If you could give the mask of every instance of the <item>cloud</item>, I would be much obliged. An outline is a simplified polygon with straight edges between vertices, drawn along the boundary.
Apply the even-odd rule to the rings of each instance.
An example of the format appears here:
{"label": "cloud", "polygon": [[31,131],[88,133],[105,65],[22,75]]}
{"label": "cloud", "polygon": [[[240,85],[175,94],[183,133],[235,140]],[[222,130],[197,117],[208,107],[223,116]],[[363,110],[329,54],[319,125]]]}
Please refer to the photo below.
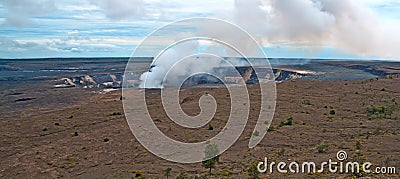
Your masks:
{"label": "cloud", "polygon": [[91,3],[103,9],[104,9],[106,16],[111,19],[115,19],[120,20],[118,19],[134,18],[143,17],[145,14],[144,1],[142,0],[87,0]]}
{"label": "cloud", "polygon": [[0,51],[9,53],[30,52],[34,51],[39,52],[65,53],[78,53],[101,52],[112,52],[120,48],[119,46],[107,43],[106,44],[104,39],[92,39],[88,37],[72,37],[57,39],[52,39],[30,40],[14,40],[4,37],[0,37]]}
{"label": "cloud", "polygon": [[33,23],[30,18],[34,16],[37,16],[45,14],[51,12],[55,10],[55,1],[53,0],[0,0],[0,4],[2,4],[7,10],[6,19],[5,23],[12,26],[21,27]]}
{"label": "cloud", "polygon": [[400,39],[396,32],[400,30],[397,26],[385,24],[375,15],[371,9],[355,0],[253,0],[235,0],[235,20],[237,24],[241,26],[254,35],[270,43],[284,42],[293,44],[300,43],[320,44],[321,49],[324,46],[329,45],[341,50],[354,53],[361,56],[376,56],[386,58],[400,58],[400,51],[396,49],[400,44]]}
{"label": "cloud", "polygon": [[43,44],[47,49],[58,52],[70,52],[74,53],[79,52],[79,53],[84,52],[110,52],[118,48],[118,46],[110,44],[104,43],[102,39],[92,39],[88,37],[67,37],[69,38],[55,39],[49,40],[43,43]]}
{"label": "cloud", "polygon": [[8,38],[2,37],[0,37],[0,49],[3,51],[14,52],[18,52],[28,50],[38,46],[39,44],[32,42],[28,42],[22,43],[15,40],[12,40]]}
{"label": "cloud", "polygon": [[[397,34],[400,30],[399,14],[396,10],[400,8],[400,3],[395,0],[221,0],[215,1],[211,0],[197,1],[165,0],[49,0],[0,0],[0,12],[3,16],[0,21],[7,25],[0,29],[2,36],[8,36],[14,39],[8,41],[10,48],[4,44],[2,49],[19,50],[25,50],[31,47],[31,53],[35,55],[35,48],[40,48],[52,51],[77,53],[92,52],[97,49],[103,51],[111,49],[116,46],[131,45],[131,41],[125,41],[120,36],[141,39],[148,33],[165,23],[185,18],[196,17],[214,17],[233,21],[251,33],[261,43],[267,46],[276,47],[280,44],[291,44],[280,47],[286,48],[311,48],[318,56],[319,49],[331,48],[347,54],[354,54],[365,57],[400,58],[400,38]],[[212,25],[208,25],[213,28],[206,29],[210,34],[227,35],[240,39],[226,30],[219,30]],[[90,36],[92,41],[80,42],[70,40],[66,36]],[[23,39],[53,39],[54,42],[31,44]],[[29,28],[15,30],[14,27],[22,27],[39,22],[40,28]],[[103,41],[94,39],[105,38]],[[111,47],[105,47],[110,43]],[[281,56],[287,56],[283,52]],[[19,52],[13,55],[18,56]]]}

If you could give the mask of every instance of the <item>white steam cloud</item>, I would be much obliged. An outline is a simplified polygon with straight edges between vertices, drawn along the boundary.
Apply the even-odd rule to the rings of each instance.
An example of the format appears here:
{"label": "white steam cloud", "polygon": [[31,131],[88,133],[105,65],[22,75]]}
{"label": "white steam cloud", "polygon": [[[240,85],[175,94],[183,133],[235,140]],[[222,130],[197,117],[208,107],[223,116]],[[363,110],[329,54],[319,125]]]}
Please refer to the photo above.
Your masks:
{"label": "white steam cloud", "polygon": [[[141,83],[139,87],[142,88],[163,88],[166,84],[163,83],[164,78],[167,74],[169,70],[173,67],[174,64],[186,57],[191,55],[195,53],[198,46],[197,41],[187,41],[180,45],[177,45],[172,48],[168,49],[156,59],[153,63],[153,67],[147,72],[143,73],[140,77]],[[180,69],[185,69],[180,71],[182,72],[189,71],[190,64],[186,63],[177,63],[181,65]],[[179,71],[173,71],[176,73],[175,76],[178,76]],[[174,80],[169,79],[173,83]]]}
{"label": "white steam cloud", "polygon": [[400,30],[398,26],[387,24],[379,20],[370,8],[365,7],[360,3],[354,0],[235,0],[235,22],[241,26],[264,42],[271,43],[281,42],[288,43],[306,43],[313,47],[327,45],[363,56],[375,56],[385,58],[400,58],[400,50],[397,49],[400,44],[400,38],[397,34]]}
{"label": "white steam cloud", "polygon": [[[211,73],[215,72],[215,67],[221,66],[226,63],[218,56],[214,56],[208,49],[206,53],[199,50],[201,40],[190,40],[188,41],[183,41],[174,46],[170,48],[165,50],[158,58],[153,61],[152,68],[148,71],[144,73],[140,76],[140,82],[139,88],[163,88],[169,86],[173,86],[175,87],[181,85],[183,79],[199,72],[202,77],[210,80],[214,80],[216,79],[208,75],[204,75],[204,73]],[[235,65],[240,65],[241,61],[235,58],[228,61]]]}

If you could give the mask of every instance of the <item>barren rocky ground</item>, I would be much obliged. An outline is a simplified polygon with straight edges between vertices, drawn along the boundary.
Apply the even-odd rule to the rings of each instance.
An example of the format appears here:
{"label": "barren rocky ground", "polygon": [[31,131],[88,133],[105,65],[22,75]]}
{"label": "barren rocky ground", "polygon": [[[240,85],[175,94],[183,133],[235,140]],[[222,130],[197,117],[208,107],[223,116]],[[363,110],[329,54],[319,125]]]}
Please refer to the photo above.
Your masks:
{"label": "barren rocky ground", "polygon": [[[270,130],[260,144],[252,149],[248,149],[248,141],[256,121],[259,93],[256,85],[248,86],[252,100],[250,119],[243,134],[230,149],[221,155],[220,160],[210,177],[207,169],[202,167],[201,163],[183,164],[169,162],[155,156],[143,148],[137,141],[131,132],[124,116],[121,99],[121,90],[105,94],[94,93],[90,90],[74,88],[61,89],[32,87],[24,89],[11,89],[1,91],[0,150],[0,178],[154,178],[165,178],[164,173],[167,168],[171,168],[170,179],[184,174],[189,178],[203,177],[218,178],[245,178],[249,176],[249,168],[252,163],[263,161],[265,156],[272,161],[300,161],[312,161],[319,163],[336,158],[336,154],[340,149],[347,152],[349,161],[370,162],[375,166],[393,166],[400,173],[400,108],[400,80],[399,75],[392,75],[384,78],[353,81],[291,81],[277,84],[277,107]],[[208,89],[186,88],[181,91],[182,107],[186,113],[193,115],[199,113],[198,98],[206,92],[216,97],[218,104],[217,114],[211,122],[212,130],[207,126],[196,130],[183,128],[174,124],[162,111],[162,106],[159,101],[159,90],[149,91],[148,99],[149,109],[156,124],[165,133],[172,138],[187,142],[195,142],[204,140],[217,134],[224,125],[229,114],[230,99],[226,89]],[[400,174],[332,174],[327,172],[312,174],[281,174],[276,171],[272,173],[258,174],[262,178],[312,178],[331,177],[346,178],[353,177],[398,178]]]}

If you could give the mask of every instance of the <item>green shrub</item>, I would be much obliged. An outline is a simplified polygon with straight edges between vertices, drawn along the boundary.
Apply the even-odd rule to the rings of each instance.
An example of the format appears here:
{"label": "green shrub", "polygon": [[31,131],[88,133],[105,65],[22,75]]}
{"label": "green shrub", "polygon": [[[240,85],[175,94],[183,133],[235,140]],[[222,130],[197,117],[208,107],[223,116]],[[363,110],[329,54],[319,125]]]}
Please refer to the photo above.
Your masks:
{"label": "green shrub", "polygon": [[186,173],[182,172],[175,178],[178,179],[187,179],[188,178]]}
{"label": "green shrub", "polygon": [[259,136],[259,130],[258,132],[257,130],[253,132],[253,136],[257,136],[255,137]]}
{"label": "green shrub", "polygon": [[321,144],[319,144],[316,146],[318,153],[324,153],[328,150],[329,144],[319,143]]}
{"label": "green shrub", "polygon": [[114,112],[110,115],[112,116],[116,116],[121,115],[123,114],[120,112]]}
{"label": "green shrub", "polygon": [[164,170],[164,177],[165,175],[167,179],[169,178],[170,173],[172,170],[172,168],[169,168],[168,166],[168,168]]}
{"label": "green shrub", "polygon": [[274,126],[272,125],[268,128],[268,132],[271,132],[276,130]]}
{"label": "green shrub", "polygon": [[391,107],[382,106],[378,107],[373,106],[371,107],[367,107],[366,110],[367,116],[369,117],[373,116],[381,118],[383,117],[386,118],[391,118],[391,117],[393,113],[393,106]]}
{"label": "green shrub", "polygon": [[220,171],[219,170],[218,175],[222,177],[227,178],[231,175],[230,174],[229,170],[228,170],[225,169]]}
{"label": "green shrub", "polygon": [[70,134],[72,136],[70,137],[75,137],[79,135],[78,132],[74,132]]}
{"label": "green shrub", "polygon": [[145,178],[144,175],[144,171],[140,170],[133,170],[129,172],[134,173],[136,178]]}
{"label": "green shrub", "polygon": [[355,146],[356,150],[361,150],[362,146],[362,142],[358,141],[356,141]]}
{"label": "green shrub", "polygon": [[209,124],[208,126],[208,130],[213,130],[215,128],[211,125],[213,124]]}
{"label": "green shrub", "polygon": [[282,148],[278,151],[278,155],[280,156],[284,156],[285,152],[285,150],[286,149]]}
{"label": "green shrub", "polygon": [[306,105],[312,105],[310,100],[304,100],[302,103]]}
{"label": "green shrub", "polygon": [[278,127],[281,127],[289,125],[293,125],[293,118],[291,117],[286,120],[288,121],[282,122],[278,125],[280,126]]}
{"label": "green shrub", "polygon": [[260,177],[258,176],[260,172],[259,172],[257,167],[258,163],[259,162],[255,162],[253,163],[247,168],[246,172],[248,176],[248,178],[254,179],[258,179]]}

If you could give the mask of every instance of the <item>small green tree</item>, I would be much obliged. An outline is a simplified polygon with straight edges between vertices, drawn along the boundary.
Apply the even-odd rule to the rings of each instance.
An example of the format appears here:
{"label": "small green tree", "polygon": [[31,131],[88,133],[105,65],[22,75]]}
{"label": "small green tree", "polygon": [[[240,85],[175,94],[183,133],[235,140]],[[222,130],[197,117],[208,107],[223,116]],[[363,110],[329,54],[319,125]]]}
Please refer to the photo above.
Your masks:
{"label": "small green tree", "polygon": [[209,169],[209,173],[211,176],[212,172],[212,169],[215,168],[216,163],[220,162],[219,161],[219,150],[216,144],[210,144],[205,147],[205,160],[202,161],[202,166]]}
{"label": "small green tree", "polygon": [[164,172],[164,177],[165,175],[167,179],[169,178],[169,175],[172,169],[168,167],[168,168],[164,170],[165,174]]}
{"label": "small green tree", "polygon": [[215,168],[216,163],[219,162],[219,156],[216,156],[216,157],[206,160],[202,162],[202,166],[205,168],[208,168],[209,169],[209,173],[211,176],[212,172],[212,169]]}

